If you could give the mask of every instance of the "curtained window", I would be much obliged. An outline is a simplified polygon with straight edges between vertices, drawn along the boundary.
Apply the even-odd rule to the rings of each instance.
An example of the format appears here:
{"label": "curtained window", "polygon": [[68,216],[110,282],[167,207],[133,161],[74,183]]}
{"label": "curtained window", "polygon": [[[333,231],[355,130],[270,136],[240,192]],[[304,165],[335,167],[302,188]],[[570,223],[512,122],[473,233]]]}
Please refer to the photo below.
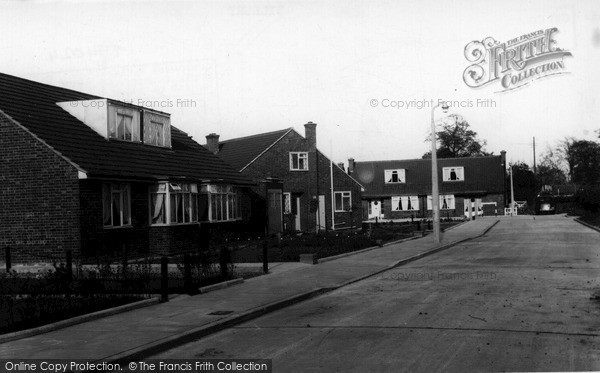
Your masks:
{"label": "curtained window", "polygon": [[442,173],[443,181],[447,182],[450,181],[464,181],[464,167],[444,167]]}
{"label": "curtained window", "polygon": [[139,110],[129,108],[121,107],[114,105],[109,105],[109,116],[108,127],[109,138],[121,140],[125,141],[140,142],[140,114]]}
{"label": "curtained window", "polygon": [[405,169],[387,169],[389,170],[384,170],[385,183],[405,183]]}
{"label": "curtained window", "polygon": [[202,205],[207,207],[207,211],[204,211],[201,215],[204,221],[216,222],[221,221],[231,221],[241,219],[239,190],[229,185],[222,185],[206,184],[201,186],[201,197],[203,201]]}
{"label": "curtained window", "polygon": [[177,224],[198,222],[198,193],[197,184],[164,182],[151,186],[150,191],[150,222],[153,225],[166,224]]}
{"label": "curtained window", "polygon": [[130,184],[102,183],[103,227],[118,227],[131,225],[131,211]]}
{"label": "curtained window", "polygon": [[[454,195],[440,195],[439,198],[439,202],[440,210],[451,210],[455,209],[455,199]],[[428,196],[427,199],[427,208],[428,210],[432,210],[432,196]]]}

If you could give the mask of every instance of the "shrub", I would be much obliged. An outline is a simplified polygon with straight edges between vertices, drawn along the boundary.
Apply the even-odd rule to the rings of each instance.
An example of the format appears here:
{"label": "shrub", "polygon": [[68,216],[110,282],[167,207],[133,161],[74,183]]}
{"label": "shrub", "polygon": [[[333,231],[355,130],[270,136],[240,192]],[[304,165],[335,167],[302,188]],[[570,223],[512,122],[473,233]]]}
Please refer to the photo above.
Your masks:
{"label": "shrub", "polygon": [[600,210],[600,186],[594,185],[592,186],[587,186],[580,188],[577,192],[575,196],[575,202],[578,207],[582,208],[586,211],[590,213],[598,213]]}

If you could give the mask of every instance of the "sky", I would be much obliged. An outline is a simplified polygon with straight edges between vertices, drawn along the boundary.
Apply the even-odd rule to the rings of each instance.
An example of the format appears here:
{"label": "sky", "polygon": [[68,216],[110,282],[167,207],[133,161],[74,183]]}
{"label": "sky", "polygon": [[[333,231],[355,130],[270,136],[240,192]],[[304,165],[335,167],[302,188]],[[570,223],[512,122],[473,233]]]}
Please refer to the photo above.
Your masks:
{"label": "sky", "polygon": [[[580,139],[598,139],[594,131],[600,128],[600,1],[532,0],[483,1],[469,0],[437,1],[228,1],[29,1],[0,3],[0,72],[144,106],[171,113],[171,123],[204,145],[207,133],[219,133],[222,140],[293,127],[303,136],[305,122],[316,122],[318,148],[339,163],[351,157],[359,161],[419,158],[430,148],[431,101],[446,100],[453,102],[450,112],[466,119],[479,138],[487,141],[486,150],[495,154],[506,149],[508,161],[533,164],[532,137],[536,138],[537,155],[568,135]],[[564,73],[538,79],[518,89],[504,91],[498,82],[474,89],[466,85],[462,74],[471,63],[465,57],[465,48],[470,42],[492,37],[501,43],[536,31],[557,28],[553,38],[556,46],[573,54],[564,58]],[[435,110],[436,122],[443,122],[444,112]]]}

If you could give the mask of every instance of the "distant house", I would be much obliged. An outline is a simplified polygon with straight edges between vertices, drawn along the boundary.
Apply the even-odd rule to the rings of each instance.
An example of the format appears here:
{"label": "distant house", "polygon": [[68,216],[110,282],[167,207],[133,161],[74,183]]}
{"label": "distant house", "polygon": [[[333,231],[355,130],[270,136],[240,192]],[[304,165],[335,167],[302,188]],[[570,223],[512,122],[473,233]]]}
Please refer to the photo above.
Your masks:
{"label": "distant house", "polygon": [[[365,219],[400,219],[429,217],[432,213],[431,159],[398,160],[363,162],[357,162],[353,159],[349,159],[348,172],[365,187],[363,195]],[[505,206],[505,174],[506,152],[502,151],[500,156],[438,159],[439,201],[441,217],[455,217],[502,214]]]}
{"label": "distant house", "polygon": [[117,253],[131,257],[150,254],[171,254],[197,250],[203,239],[203,229],[215,223],[229,224],[241,220],[240,189],[250,185],[251,181],[209,152],[185,133],[172,126],[170,114],[113,100],[0,74],[0,229],[0,247],[13,247],[13,260],[27,262],[50,261],[63,257],[66,249],[86,260]]}
{"label": "distant house", "polygon": [[256,193],[276,205],[279,200],[281,205],[278,212],[276,208],[271,210],[269,217],[270,231],[314,231],[347,228],[360,225],[362,216],[361,192],[362,186],[337,165],[334,164],[316,148],[316,123],[309,122],[305,125],[305,138],[292,128],[219,142],[219,135],[213,134],[207,136],[207,148],[257,184],[267,180],[279,180],[282,184],[282,189],[256,189]]}

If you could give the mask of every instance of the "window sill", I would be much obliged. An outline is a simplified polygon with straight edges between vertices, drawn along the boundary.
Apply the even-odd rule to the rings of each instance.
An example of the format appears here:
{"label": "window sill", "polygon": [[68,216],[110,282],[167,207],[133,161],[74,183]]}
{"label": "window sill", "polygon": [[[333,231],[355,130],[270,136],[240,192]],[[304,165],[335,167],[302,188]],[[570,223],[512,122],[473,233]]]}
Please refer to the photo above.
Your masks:
{"label": "window sill", "polygon": [[236,218],[238,219],[222,220],[218,220],[206,221],[202,221],[202,223],[212,224],[219,223],[223,223],[238,222],[244,220],[241,218]]}
{"label": "window sill", "polygon": [[115,226],[103,226],[103,229],[110,230],[126,229],[133,228],[133,227],[130,223],[129,225]]}
{"label": "window sill", "polygon": [[464,182],[464,180],[442,180],[442,182],[456,183],[457,182]]}
{"label": "window sill", "polygon": [[200,222],[190,222],[186,223],[182,223],[158,224],[150,224],[150,227],[168,227],[179,226],[183,226],[200,225]]}
{"label": "window sill", "polygon": [[295,172],[307,172],[310,170],[306,169],[290,169],[290,171]]}
{"label": "window sill", "polygon": [[109,135],[108,140],[111,141],[125,142],[128,143],[142,144],[144,143],[140,140],[133,140],[121,139],[114,137],[110,137]]}

